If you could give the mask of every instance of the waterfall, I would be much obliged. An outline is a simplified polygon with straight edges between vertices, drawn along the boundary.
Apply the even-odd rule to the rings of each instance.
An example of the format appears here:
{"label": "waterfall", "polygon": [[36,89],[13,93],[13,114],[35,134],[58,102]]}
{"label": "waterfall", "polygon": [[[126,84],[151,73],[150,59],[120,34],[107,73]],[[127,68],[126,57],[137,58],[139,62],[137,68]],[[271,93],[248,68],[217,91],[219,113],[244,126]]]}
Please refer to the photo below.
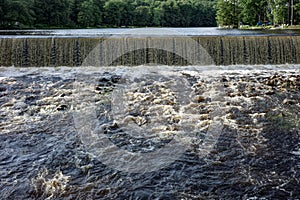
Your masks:
{"label": "waterfall", "polygon": [[[42,67],[45,66],[70,66],[91,65],[97,66],[112,65],[139,65],[149,63],[171,65],[193,65],[214,63],[218,65],[225,65],[246,64],[250,65],[259,64],[300,64],[300,36],[198,36],[188,37],[184,36],[168,37],[158,37],[117,37],[113,38],[63,37],[44,37],[38,38],[34,37],[7,37],[0,38],[0,66]],[[88,56],[96,58],[86,62],[84,61]]]}

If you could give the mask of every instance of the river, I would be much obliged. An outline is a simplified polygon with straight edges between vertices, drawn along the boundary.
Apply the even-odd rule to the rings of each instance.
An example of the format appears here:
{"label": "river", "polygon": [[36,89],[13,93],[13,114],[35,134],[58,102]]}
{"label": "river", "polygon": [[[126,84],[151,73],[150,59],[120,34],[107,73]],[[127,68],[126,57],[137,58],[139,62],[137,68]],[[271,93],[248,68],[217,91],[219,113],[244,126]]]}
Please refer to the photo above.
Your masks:
{"label": "river", "polygon": [[290,30],[286,29],[280,30],[281,29],[269,30],[249,30],[227,29],[220,29],[213,27],[206,28],[200,27],[198,28],[110,28],[88,29],[45,29],[23,30],[0,30],[0,37],[7,37],[11,36],[16,37],[16,36],[21,37],[39,37],[43,36],[45,37],[49,36],[78,37],[110,36],[114,35],[115,36],[120,35],[122,36],[127,34],[130,35],[147,35],[151,36],[156,35],[166,35],[189,36],[234,36],[257,35],[300,35],[300,30]]}
{"label": "river", "polygon": [[[257,64],[215,65],[212,58],[209,63],[186,65],[165,65],[154,63],[132,66],[121,65],[113,66],[91,66],[95,54],[90,53],[81,66],[74,67],[68,66],[0,67],[0,199],[173,199],[252,199],[296,199],[300,197],[300,72],[300,64]],[[122,34],[129,29],[92,29],[87,30],[74,30],[28,31],[24,35],[0,37],[31,37],[34,33],[40,37],[76,37],[80,36],[95,37],[100,34]],[[192,28],[184,30],[186,35],[199,35],[199,30],[205,30],[202,34],[232,33],[245,35],[253,31],[219,30],[212,28]],[[159,59],[178,59],[166,53],[167,58],[163,56]],[[129,34],[136,34],[140,31],[131,29]],[[63,51],[57,51],[57,55],[67,53]]]}

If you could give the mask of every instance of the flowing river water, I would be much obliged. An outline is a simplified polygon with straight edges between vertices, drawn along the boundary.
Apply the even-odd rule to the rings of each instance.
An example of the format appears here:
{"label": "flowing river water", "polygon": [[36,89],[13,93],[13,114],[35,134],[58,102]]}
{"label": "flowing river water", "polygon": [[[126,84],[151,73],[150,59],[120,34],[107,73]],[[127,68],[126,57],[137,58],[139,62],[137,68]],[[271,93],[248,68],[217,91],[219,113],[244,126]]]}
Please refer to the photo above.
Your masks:
{"label": "flowing river water", "polygon": [[[155,73],[158,71],[145,70],[148,66],[133,67],[90,68],[71,68],[67,67],[53,68],[0,68],[0,103],[1,151],[0,155],[1,199],[237,199],[295,199],[299,197],[300,176],[299,93],[300,83],[299,66],[256,66],[198,67],[194,66],[178,67],[154,66],[167,73]],[[136,154],[149,154],[165,147],[172,142],[181,151],[169,150],[166,154],[175,160],[156,159],[154,164],[149,162],[154,170],[139,165],[139,159],[129,159],[114,152],[113,146],[120,150]],[[98,126],[84,133],[78,129],[92,120],[96,121]],[[92,104],[94,111],[94,119],[90,119],[84,110]],[[111,143],[105,147],[97,142],[97,134],[99,142],[104,137]],[[124,112],[119,112],[119,106],[122,102]],[[212,136],[212,141],[206,139]],[[85,120],[80,120],[81,115]]]}
{"label": "flowing river water", "polygon": [[[123,29],[23,31],[0,31],[0,43],[2,50],[0,54],[0,165],[0,199],[162,199],[227,199],[300,199],[300,93],[299,32],[290,30],[282,32],[244,31],[195,28],[184,29],[185,33],[162,31],[156,36],[151,33],[162,29],[133,30],[125,33]],[[117,37],[106,37],[113,34]]]}

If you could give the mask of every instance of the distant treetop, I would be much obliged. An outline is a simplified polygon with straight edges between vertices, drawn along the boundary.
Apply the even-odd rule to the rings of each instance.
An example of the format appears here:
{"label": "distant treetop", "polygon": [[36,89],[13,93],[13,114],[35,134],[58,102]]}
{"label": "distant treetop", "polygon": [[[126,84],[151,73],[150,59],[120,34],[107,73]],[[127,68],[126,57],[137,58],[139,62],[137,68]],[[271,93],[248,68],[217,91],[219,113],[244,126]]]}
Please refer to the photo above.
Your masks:
{"label": "distant treetop", "polygon": [[13,28],[75,28],[98,27],[123,27],[134,26],[143,27],[147,26],[182,27],[199,27],[216,26],[216,17],[215,1],[193,0],[0,0],[0,28],[4,29]]}

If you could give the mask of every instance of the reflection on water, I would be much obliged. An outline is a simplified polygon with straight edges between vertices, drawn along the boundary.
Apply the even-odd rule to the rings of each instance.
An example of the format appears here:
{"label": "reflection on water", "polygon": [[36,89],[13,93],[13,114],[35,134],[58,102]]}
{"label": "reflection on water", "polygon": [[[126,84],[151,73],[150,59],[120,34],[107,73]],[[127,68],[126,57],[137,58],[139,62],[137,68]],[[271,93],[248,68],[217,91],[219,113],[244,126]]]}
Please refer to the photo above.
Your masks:
{"label": "reflection on water", "polygon": [[249,30],[227,29],[218,29],[214,27],[208,28],[198,27],[200,28],[139,28],[135,29],[129,28],[114,28],[92,29],[61,29],[25,30],[0,30],[0,35],[13,36],[35,36],[66,36],[64,37],[73,36],[79,36],[83,37],[86,36],[88,37],[117,35],[126,33],[129,35],[147,35],[151,36],[160,35],[166,35],[166,32],[169,32],[169,35],[186,36],[209,36],[230,35],[235,36],[258,35],[300,35],[300,30]]}
{"label": "reflection on water", "polygon": [[[182,68],[176,67],[172,69],[187,81],[185,86],[190,91],[189,102],[183,101],[186,107],[176,104],[176,97],[172,93],[173,88],[155,87],[160,84],[167,86],[170,79],[165,78],[154,84],[141,79],[126,84],[126,108],[135,112],[125,112],[126,118],[130,117],[135,126],[144,127],[142,119],[155,114],[154,107],[167,108],[166,110],[156,110],[164,119],[156,131],[168,133],[154,136],[146,139],[149,141],[138,140],[139,135],[129,136],[128,132],[120,129],[121,125],[116,126],[110,117],[116,102],[112,101],[111,95],[125,83],[117,77],[124,77],[126,69],[117,67],[103,70],[80,68],[29,68],[0,68],[0,141],[0,193],[1,199],[182,199],[280,199],[287,198],[294,199],[299,197],[300,161],[299,153],[300,149],[299,119],[300,103],[300,80],[299,65],[289,70],[287,66],[252,67],[248,66],[242,70],[236,67],[216,68],[211,71],[203,68],[189,67]],[[185,112],[194,117],[193,128],[185,133],[189,136],[176,138],[186,146],[185,151],[173,162],[159,170],[140,173],[130,173],[117,170],[103,163],[86,143],[75,127],[73,116],[74,112],[85,108],[90,101],[96,105],[98,125],[105,125],[107,129],[106,135],[110,142],[127,151],[147,153],[144,148],[161,148],[171,141],[167,139],[181,129],[181,123],[188,123],[181,118]],[[211,115],[216,102],[223,111],[221,118],[223,125],[222,131],[210,152],[204,155],[199,153],[203,141],[208,135],[207,127],[215,116]],[[79,104],[74,104],[74,99],[84,98],[85,93],[76,93],[74,83],[79,73],[94,77],[97,82],[86,81],[82,82],[83,91],[93,92],[92,98]],[[210,98],[209,93],[213,90],[222,90],[223,98]],[[117,119],[116,123],[122,124],[122,119]]]}

